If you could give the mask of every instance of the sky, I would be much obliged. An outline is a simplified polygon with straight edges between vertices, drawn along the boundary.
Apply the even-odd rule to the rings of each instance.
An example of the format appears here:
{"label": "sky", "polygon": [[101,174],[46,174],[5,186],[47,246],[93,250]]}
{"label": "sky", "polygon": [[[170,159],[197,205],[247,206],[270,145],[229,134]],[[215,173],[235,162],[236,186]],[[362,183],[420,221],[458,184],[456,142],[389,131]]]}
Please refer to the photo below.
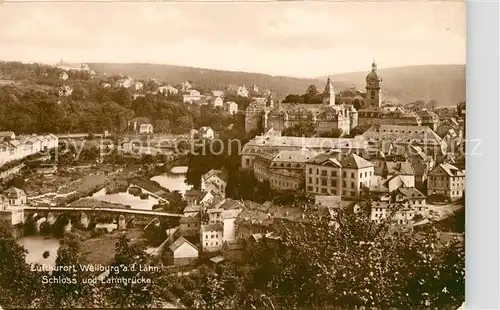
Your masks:
{"label": "sky", "polygon": [[0,6],[0,59],[8,61],[39,62],[54,64],[62,59],[70,63],[99,62],[130,63],[154,63],[304,77],[313,77],[339,73],[368,70],[374,58],[380,68],[433,64],[464,64],[466,52],[465,38],[466,28],[465,2],[268,2],[220,3],[196,2],[192,3],[138,2],[56,2],[5,0]]}

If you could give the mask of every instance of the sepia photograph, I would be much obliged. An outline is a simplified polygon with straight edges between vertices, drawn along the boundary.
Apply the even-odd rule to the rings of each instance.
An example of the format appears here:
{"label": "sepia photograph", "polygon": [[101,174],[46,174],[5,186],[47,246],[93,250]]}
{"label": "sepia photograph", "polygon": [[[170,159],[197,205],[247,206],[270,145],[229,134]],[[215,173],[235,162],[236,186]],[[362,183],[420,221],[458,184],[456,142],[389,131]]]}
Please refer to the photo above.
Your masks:
{"label": "sepia photograph", "polygon": [[481,140],[466,137],[466,8],[465,1],[163,1],[37,1],[3,0],[0,9],[0,309],[23,308],[304,309],[463,309],[465,298],[465,233],[466,157],[479,155]]}

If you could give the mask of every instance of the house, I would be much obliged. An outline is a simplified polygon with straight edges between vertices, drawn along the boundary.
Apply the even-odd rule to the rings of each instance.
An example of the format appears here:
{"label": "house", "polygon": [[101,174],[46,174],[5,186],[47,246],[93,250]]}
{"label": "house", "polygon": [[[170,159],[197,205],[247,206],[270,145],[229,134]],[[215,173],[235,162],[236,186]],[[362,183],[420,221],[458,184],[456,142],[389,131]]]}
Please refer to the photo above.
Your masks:
{"label": "house", "polygon": [[238,111],[238,104],[236,102],[232,101],[229,101],[224,104],[225,110],[227,113],[232,114],[236,114]]}
{"label": "house", "polygon": [[206,126],[202,126],[198,131],[199,136],[203,139],[213,139],[214,137],[214,130],[210,127]]}
{"label": "house", "polygon": [[199,212],[198,214],[185,216],[180,218],[179,223],[179,228],[180,232],[183,236],[188,235],[196,235],[199,233],[201,225],[201,218]]}
{"label": "house", "polygon": [[130,88],[133,84],[133,80],[129,77],[125,78],[123,78],[117,81],[116,84],[117,87]]}
{"label": "house", "polygon": [[395,202],[399,203],[403,202],[407,202],[411,206],[415,212],[423,217],[427,217],[429,214],[428,206],[426,204],[426,196],[417,189],[415,188],[399,188],[396,192],[395,198]]}
{"label": "house", "polygon": [[327,194],[332,195],[340,195],[343,197],[359,197],[364,188],[369,189],[372,176],[374,175],[374,164],[353,153],[348,154],[340,157],[338,152],[327,152],[317,156],[306,163],[306,191],[311,194],[323,195]]}
{"label": "house", "polygon": [[194,89],[190,89],[183,92],[183,102],[186,103],[192,103],[197,102],[201,100],[201,95],[199,91]]}
{"label": "house", "polygon": [[200,190],[190,189],[185,192],[184,197],[186,201],[188,206],[197,205],[199,205],[201,200],[205,195],[205,194],[207,194]]}
{"label": "house", "polygon": [[144,117],[136,117],[128,122],[129,131],[130,130],[139,134],[152,134],[153,132],[153,126],[149,120],[150,119],[148,119]]}
{"label": "house", "polygon": [[163,93],[165,95],[177,95],[179,91],[178,89],[170,85],[163,85],[158,87],[158,91],[159,93]]}
{"label": "house", "polygon": [[225,94],[224,91],[218,90],[212,90],[211,93],[212,96],[215,97],[224,97]]}
{"label": "house", "polygon": [[10,187],[10,188],[4,191],[3,194],[8,200],[9,206],[24,206],[27,202],[27,197],[26,193],[22,190],[15,187]]}
{"label": "house", "polygon": [[195,246],[185,238],[181,236],[176,240],[169,246],[169,250],[172,252],[175,265],[186,265],[191,263],[195,261],[198,257],[199,253],[197,247]]}
{"label": "house", "polygon": [[134,87],[136,91],[140,91],[143,90],[144,86],[144,84],[142,82],[138,81],[134,84]]}
{"label": "house", "polygon": [[152,134],[153,132],[153,125],[151,124],[141,124],[139,128],[139,134]]}
{"label": "house", "polygon": [[63,71],[63,72],[60,73],[59,78],[61,80],[66,81],[69,77],[67,73]]}
{"label": "house", "polygon": [[[286,150],[278,152],[277,155],[272,158],[269,164],[269,182],[271,189],[278,190],[296,190],[304,188],[304,180],[305,176],[304,173],[306,162],[318,155],[317,151],[310,150],[304,147],[303,149],[295,151]],[[254,166],[254,173],[256,171]]]}
{"label": "house", "polygon": [[217,170],[213,169],[206,173],[202,176],[201,185],[201,189],[210,192],[212,191],[222,197],[225,197],[225,193],[227,185],[228,177],[227,172],[223,170]]}
{"label": "house", "polygon": [[21,224],[24,222],[24,208],[21,206],[14,206],[10,205],[9,200],[6,196],[0,194],[0,227],[5,226],[13,226]]}
{"label": "house", "polygon": [[222,98],[220,97],[216,97],[211,100],[211,103],[214,108],[218,107],[222,107],[224,106],[224,102]]}
{"label": "house", "polygon": [[200,232],[201,238],[201,243],[203,252],[214,252],[222,250],[223,238],[223,223],[216,223],[214,224],[210,224],[202,225]]}
{"label": "house", "polygon": [[400,226],[408,226],[414,223],[414,217],[418,214],[412,206],[407,203],[399,203],[377,202],[372,202],[371,208],[370,219],[373,222],[377,223],[381,223],[386,220],[389,219],[392,224]]}
{"label": "house", "polygon": [[429,174],[427,186],[427,196],[435,196],[437,195],[442,196],[452,201],[458,200],[464,197],[465,191],[465,170],[460,169],[455,166],[448,163],[442,163],[434,168]]}

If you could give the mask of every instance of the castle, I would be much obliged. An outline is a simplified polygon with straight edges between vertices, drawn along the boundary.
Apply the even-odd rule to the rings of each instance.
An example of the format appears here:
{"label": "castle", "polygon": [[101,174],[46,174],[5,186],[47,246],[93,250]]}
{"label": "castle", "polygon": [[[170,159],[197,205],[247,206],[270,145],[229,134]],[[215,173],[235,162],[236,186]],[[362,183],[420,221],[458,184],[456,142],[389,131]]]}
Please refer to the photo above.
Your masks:
{"label": "castle", "polygon": [[315,125],[318,133],[328,132],[337,128],[342,129],[343,134],[349,134],[351,129],[358,125],[358,113],[353,103],[363,103],[364,106],[375,107],[381,107],[381,96],[380,92],[381,80],[378,75],[376,63],[374,61],[371,72],[366,76],[366,93],[355,94],[355,99],[340,95],[341,100],[336,103],[336,95],[332,85],[330,77],[327,80],[325,88],[322,94],[322,104],[279,103],[275,105],[271,97],[265,98],[254,98],[245,111],[245,129],[246,133],[256,133],[265,132],[271,129],[279,131],[292,126],[303,123],[311,123]]}

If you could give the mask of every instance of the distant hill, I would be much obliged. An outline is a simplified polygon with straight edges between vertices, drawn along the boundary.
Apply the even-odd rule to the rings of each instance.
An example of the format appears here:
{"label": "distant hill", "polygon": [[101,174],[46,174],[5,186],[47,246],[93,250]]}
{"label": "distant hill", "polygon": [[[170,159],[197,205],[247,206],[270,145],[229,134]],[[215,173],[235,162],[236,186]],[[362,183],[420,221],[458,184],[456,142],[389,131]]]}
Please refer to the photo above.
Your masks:
{"label": "distant hill", "polygon": [[[261,90],[270,89],[280,101],[289,93],[302,94],[310,84],[315,84],[319,91],[323,89],[327,77],[322,77],[314,79],[286,77],[255,73],[237,72],[169,65],[133,63],[129,64],[109,63],[89,63],[90,68],[99,73],[105,73],[109,75],[121,74],[137,78],[154,78],[174,84],[191,79],[196,87],[203,89],[222,89],[231,84],[251,86],[255,83]],[[383,79],[383,99],[407,103],[418,100],[430,101],[435,99],[440,106],[454,105],[459,101],[465,101],[465,65],[430,65],[428,66],[414,66],[379,70],[380,74]],[[364,90],[365,77],[369,71],[340,74],[331,76],[333,85],[337,92],[349,86],[355,86]]]}
{"label": "distant hill", "polygon": [[[383,69],[378,70],[380,78],[382,76],[382,100],[386,100],[397,101],[403,104],[419,100],[427,101],[436,100],[439,106],[454,106],[461,101],[465,101],[465,65],[428,65],[424,66],[413,66]],[[349,84],[364,89],[364,83],[367,72],[355,72],[335,75],[331,77],[333,82],[337,85]]]}

